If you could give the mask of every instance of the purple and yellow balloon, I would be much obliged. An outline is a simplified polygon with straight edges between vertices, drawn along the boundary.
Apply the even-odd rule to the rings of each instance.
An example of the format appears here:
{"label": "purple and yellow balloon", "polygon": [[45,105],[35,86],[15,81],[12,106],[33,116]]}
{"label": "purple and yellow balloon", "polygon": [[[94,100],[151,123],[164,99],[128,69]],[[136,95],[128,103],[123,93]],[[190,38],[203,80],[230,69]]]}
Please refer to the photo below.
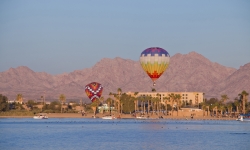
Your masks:
{"label": "purple and yellow balloon", "polygon": [[170,60],[170,56],[168,52],[165,50],[161,48],[157,47],[152,47],[144,50],[141,54],[140,59],[140,63],[143,69],[148,75],[152,80],[153,81],[153,85],[154,87],[156,83],[155,83],[157,79],[161,76],[168,67],[169,65]]}

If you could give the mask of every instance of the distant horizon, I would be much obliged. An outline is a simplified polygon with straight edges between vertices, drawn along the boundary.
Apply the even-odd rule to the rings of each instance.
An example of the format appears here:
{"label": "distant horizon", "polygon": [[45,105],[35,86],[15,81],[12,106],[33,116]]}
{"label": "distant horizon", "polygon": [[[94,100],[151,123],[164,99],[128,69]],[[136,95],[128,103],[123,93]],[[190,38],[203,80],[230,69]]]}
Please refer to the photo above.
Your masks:
{"label": "distant horizon", "polygon": [[[0,72],[4,72],[12,68],[24,67],[28,67],[30,69],[35,72],[45,72],[51,75],[58,75],[67,74],[78,70],[82,70],[86,69],[91,68],[97,63],[101,61],[103,59],[111,59],[120,58],[126,60],[138,61],[139,64],[139,60],[135,60],[123,58],[119,56],[117,56],[113,58],[102,58],[94,64],[94,65],[87,68],[81,68],[73,70],[68,72],[64,72],[56,74],[53,74],[49,72],[43,71],[36,71],[28,66],[21,66],[11,67],[8,69]],[[239,66],[239,68],[229,67],[231,66],[225,66],[226,67],[233,68],[237,70],[240,68],[240,67],[246,65],[244,64],[243,64]],[[185,54],[177,53],[174,55],[170,57],[172,57],[176,55],[176,54],[187,55]],[[200,54],[194,51],[190,51],[192,52],[188,52],[187,54],[194,52],[198,54]],[[213,62],[213,63],[217,63],[223,66],[225,65],[223,65],[217,62]],[[250,61],[246,63],[246,64],[250,63]],[[170,60],[170,65],[171,63],[171,58]],[[202,56],[206,58],[206,57],[202,55]],[[210,61],[212,62],[211,59]]]}

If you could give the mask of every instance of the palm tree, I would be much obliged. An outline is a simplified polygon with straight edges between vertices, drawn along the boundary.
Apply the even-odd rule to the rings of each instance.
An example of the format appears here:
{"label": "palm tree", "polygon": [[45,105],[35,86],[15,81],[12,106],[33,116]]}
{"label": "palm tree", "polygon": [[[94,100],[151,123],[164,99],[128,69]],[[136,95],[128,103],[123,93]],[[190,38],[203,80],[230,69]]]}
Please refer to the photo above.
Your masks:
{"label": "palm tree", "polygon": [[134,92],[134,99],[135,109],[135,113],[137,111],[138,101],[138,100],[137,96],[139,92]]}
{"label": "palm tree", "polygon": [[222,103],[224,103],[229,99],[227,95],[225,94],[223,95],[221,95],[221,99]]}
{"label": "palm tree", "polygon": [[[102,105],[103,106],[104,101],[104,97],[102,95],[99,99],[99,101]],[[104,113],[104,109],[102,109],[102,113]],[[103,107],[102,106],[102,108],[103,108]]]}
{"label": "palm tree", "polygon": [[150,101],[151,101],[152,114],[154,114],[155,110],[156,97],[152,97]]}
{"label": "palm tree", "polygon": [[96,109],[99,105],[100,103],[98,99],[95,100],[95,101],[91,103],[91,109],[92,107],[94,114],[94,118],[96,114]]}
{"label": "palm tree", "polygon": [[231,116],[233,106],[232,103],[228,103],[227,105],[228,111],[230,114]]}
{"label": "palm tree", "polygon": [[159,97],[158,96],[157,94],[157,98],[156,96],[154,100],[156,104],[156,113],[157,111],[159,116],[159,102],[161,101]]}
{"label": "palm tree", "polygon": [[118,88],[117,91],[117,95],[118,107],[118,111],[120,115],[122,113],[120,111],[122,110],[120,109],[121,107],[120,97],[122,92],[121,88]]}
{"label": "palm tree", "polygon": [[165,105],[166,113],[168,113],[167,106],[168,102],[170,99],[170,97],[163,97],[164,102],[165,100]]}
{"label": "palm tree", "polygon": [[240,99],[242,102],[242,113],[245,114],[246,102],[247,104],[248,97],[246,97],[250,94],[248,93],[244,90],[245,91],[243,91],[239,94],[240,98]]}
{"label": "palm tree", "polygon": [[236,99],[234,103],[234,104],[236,108],[236,112],[239,113],[239,108],[240,104],[238,100]]}
{"label": "palm tree", "polygon": [[23,98],[22,94],[18,93],[20,94],[17,94],[16,99],[18,102],[18,103],[22,103],[23,102]]}
{"label": "palm tree", "polygon": [[104,97],[102,95],[99,99],[99,100],[103,105],[104,101]]}
{"label": "palm tree", "polygon": [[146,96],[145,98],[145,102],[147,102],[147,113],[151,112],[150,111],[150,101],[152,100],[152,96]]}
{"label": "palm tree", "polygon": [[109,97],[106,101],[107,104],[108,102],[109,111],[111,116],[111,107],[112,99]]}
{"label": "palm tree", "polygon": [[141,112],[142,111],[144,115],[145,113],[145,106],[146,96],[142,96],[138,97],[138,99],[140,102],[141,107],[140,105],[141,108]]}
{"label": "palm tree", "polygon": [[178,115],[178,111],[181,105],[181,95],[179,94],[175,94],[175,97],[174,95],[176,102],[177,100],[177,117]]}
{"label": "palm tree", "polygon": [[[141,101],[143,100],[143,96],[141,95],[139,97],[137,97],[137,100],[138,100],[138,110],[140,112],[142,111],[142,108],[141,108],[142,107]],[[140,103],[139,103],[140,102]],[[140,104],[140,105],[139,105]]]}
{"label": "palm tree", "polygon": [[173,117],[173,107],[174,97],[174,93],[168,94],[169,97],[171,102],[171,111]]}
{"label": "palm tree", "polygon": [[117,94],[121,95],[122,91],[122,89],[120,88],[117,89]]}
{"label": "palm tree", "polygon": [[62,93],[59,97],[59,99],[61,103],[61,114],[62,112],[62,106],[63,104],[66,100],[66,96],[63,94]]}
{"label": "palm tree", "polygon": [[146,97],[148,96],[143,97],[143,101],[142,99],[143,103],[143,113],[145,116],[146,107],[145,109],[145,104],[147,100]]}
{"label": "palm tree", "polygon": [[216,109],[216,116],[218,116],[218,111],[219,103],[215,103],[214,106],[215,111]]}
{"label": "palm tree", "polygon": [[205,116],[205,112],[207,111],[207,115],[208,117],[209,105],[204,102],[201,103],[201,104],[203,112],[203,116]]}
{"label": "palm tree", "polygon": [[223,105],[219,105],[219,109],[221,114],[221,118],[225,109],[225,106]]}

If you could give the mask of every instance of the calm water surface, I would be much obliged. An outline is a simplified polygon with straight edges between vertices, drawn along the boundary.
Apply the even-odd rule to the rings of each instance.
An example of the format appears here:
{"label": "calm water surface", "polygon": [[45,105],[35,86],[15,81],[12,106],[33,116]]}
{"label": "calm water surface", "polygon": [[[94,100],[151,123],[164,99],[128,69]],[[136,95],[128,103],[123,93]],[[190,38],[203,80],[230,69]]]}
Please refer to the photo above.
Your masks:
{"label": "calm water surface", "polygon": [[139,120],[129,119],[113,120],[91,119],[54,119],[52,118],[45,120],[23,119],[9,118],[7,119],[0,119],[0,149],[3,150],[87,150],[91,149],[114,150],[142,150],[167,150],[183,149],[202,150],[250,150],[250,122],[226,121],[207,121],[185,120]]}

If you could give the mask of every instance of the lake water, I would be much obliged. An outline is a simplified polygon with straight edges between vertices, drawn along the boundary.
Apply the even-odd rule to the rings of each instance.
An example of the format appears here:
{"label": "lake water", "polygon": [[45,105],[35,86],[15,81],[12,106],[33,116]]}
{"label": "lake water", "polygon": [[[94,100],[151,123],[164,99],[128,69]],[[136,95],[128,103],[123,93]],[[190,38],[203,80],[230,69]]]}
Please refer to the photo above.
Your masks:
{"label": "lake water", "polygon": [[91,149],[98,150],[142,150],[167,150],[165,149],[174,150],[186,149],[199,150],[250,150],[250,122],[228,121],[214,121],[209,120],[205,121],[189,120],[141,120],[127,119],[113,120],[91,119],[82,119],[78,118],[70,119],[51,118],[46,120],[37,120],[24,118],[20,119],[14,118],[0,118],[0,149],[3,150],[87,150]]}

